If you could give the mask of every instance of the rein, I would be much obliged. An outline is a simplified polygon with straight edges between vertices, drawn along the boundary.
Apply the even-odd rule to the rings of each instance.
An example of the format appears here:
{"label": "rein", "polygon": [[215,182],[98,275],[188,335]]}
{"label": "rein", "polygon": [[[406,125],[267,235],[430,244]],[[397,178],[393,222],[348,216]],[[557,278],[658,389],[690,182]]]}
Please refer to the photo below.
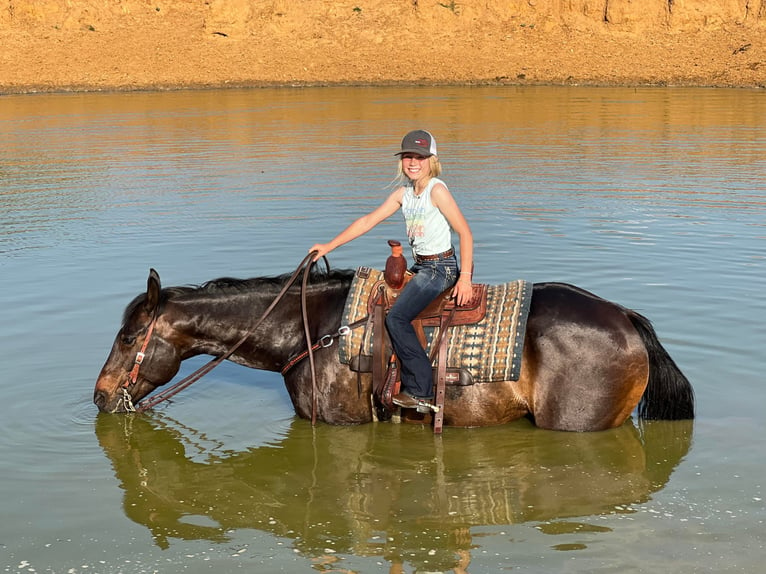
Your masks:
{"label": "rein", "polygon": [[[215,358],[192,373],[171,386],[135,407],[127,388],[136,383],[139,369],[145,357],[145,352],[152,334],[157,317],[153,318],[141,349],[137,354],[134,365],[122,389],[126,410],[134,412],[143,412],[170,398],[200,379],[229,357],[250,337],[276,306],[288,290],[295,282],[300,272],[304,273],[301,292],[301,299],[302,317],[307,343],[310,343],[308,320],[306,308],[306,289],[310,268],[314,264],[312,260],[316,251],[308,254],[301,262],[275,298],[257,322],[225,353]],[[316,379],[312,352],[310,352],[313,400],[312,405],[312,424],[316,423]],[[326,265],[329,271],[329,265],[324,257]]]}

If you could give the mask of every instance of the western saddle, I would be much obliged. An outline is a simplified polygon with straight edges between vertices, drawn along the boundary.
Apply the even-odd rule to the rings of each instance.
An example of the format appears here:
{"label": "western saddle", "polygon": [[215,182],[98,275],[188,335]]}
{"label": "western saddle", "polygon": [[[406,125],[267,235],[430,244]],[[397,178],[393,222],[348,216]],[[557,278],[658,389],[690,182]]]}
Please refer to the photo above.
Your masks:
{"label": "western saddle", "polygon": [[[482,320],[486,314],[487,284],[473,284],[473,296],[466,305],[459,306],[451,296],[451,288],[442,293],[412,322],[424,350],[429,348],[424,328],[436,328],[430,348],[429,357],[432,364],[436,363],[434,370],[435,398],[433,408],[434,434],[442,433],[445,394],[447,382],[455,384],[471,384],[470,380],[464,380],[471,376],[465,371],[447,368],[447,331],[450,327],[476,323]],[[391,350],[390,342],[385,324],[385,316],[413,274],[406,270],[406,261],[402,254],[401,244],[397,241],[389,240],[392,252],[387,261],[383,279],[373,286],[368,302],[368,317],[372,323],[373,341],[372,346],[371,369],[358,368],[365,371],[372,370],[374,395],[387,410],[393,411],[392,398],[399,390],[399,368],[396,356]],[[361,358],[357,367],[361,367]]]}

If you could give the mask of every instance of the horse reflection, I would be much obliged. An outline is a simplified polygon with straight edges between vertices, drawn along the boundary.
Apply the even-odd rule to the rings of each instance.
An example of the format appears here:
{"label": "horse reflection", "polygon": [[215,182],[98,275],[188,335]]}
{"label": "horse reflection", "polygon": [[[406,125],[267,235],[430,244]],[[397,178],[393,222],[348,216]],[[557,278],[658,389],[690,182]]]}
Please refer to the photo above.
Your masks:
{"label": "horse reflection", "polygon": [[296,419],[281,441],[239,452],[229,451],[160,414],[136,417],[98,416],[96,434],[124,491],[123,509],[129,518],[149,529],[157,545],[166,549],[173,539],[202,539],[223,543],[231,530],[251,528],[294,540],[294,547],[309,558],[324,556],[328,538],[334,541],[334,552],[383,557],[394,565],[404,560],[446,570],[458,564],[456,556],[471,549],[470,527],[503,525],[632,511],[629,505],[644,502],[665,484],[690,447],[693,421],[648,421],[637,427],[631,423],[600,433],[572,434],[538,430],[522,421],[502,430],[478,429],[450,437],[450,441],[414,441],[409,434],[418,430],[405,425],[346,427],[318,426]]}

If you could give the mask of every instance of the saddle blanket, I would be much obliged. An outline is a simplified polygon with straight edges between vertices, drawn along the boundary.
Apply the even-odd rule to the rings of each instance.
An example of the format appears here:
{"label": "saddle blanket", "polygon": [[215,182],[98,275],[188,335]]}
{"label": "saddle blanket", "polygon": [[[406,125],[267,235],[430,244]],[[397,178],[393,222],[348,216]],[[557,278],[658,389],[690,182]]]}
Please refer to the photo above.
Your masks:
{"label": "saddle blanket", "polygon": [[[505,284],[488,286],[486,313],[483,319],[477,323],[450,327],[447,333],[447,367],[467,369],[475,383],[519,380],[526,324],[532,298],[532,284],[524,280],[516,280]],[[368,303],[373,287],[383,280],[383,271],[360,266],[352,282],[342,317],[342,325],[348,325],[365,318],[368,314]],[[349,364],[355,355],[372,355],[373,334],[370,320],[366,329],[361,325],[339,339],[339,358],[342,363]],[[429,347],[438,331],[438,327],[424,328]]]}

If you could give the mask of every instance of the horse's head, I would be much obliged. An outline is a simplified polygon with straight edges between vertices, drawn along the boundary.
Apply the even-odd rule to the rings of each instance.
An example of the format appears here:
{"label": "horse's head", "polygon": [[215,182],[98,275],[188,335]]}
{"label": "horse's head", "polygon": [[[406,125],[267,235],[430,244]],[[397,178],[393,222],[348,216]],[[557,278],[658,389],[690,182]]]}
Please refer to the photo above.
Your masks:
{"label": "horse's head", "polygon": [[126,308],[122,325],[115,339],[109,356],[98,377],[94,392],[94,402],[102,412],[125,412],[133,410],[133,406],[157,387],[169,382],[179,370],[181,357],[177,347],[169,341],[172,329],[164,314],[164,305],[159,274],[152,268],[148,277],[146,293],[138,296]]}

